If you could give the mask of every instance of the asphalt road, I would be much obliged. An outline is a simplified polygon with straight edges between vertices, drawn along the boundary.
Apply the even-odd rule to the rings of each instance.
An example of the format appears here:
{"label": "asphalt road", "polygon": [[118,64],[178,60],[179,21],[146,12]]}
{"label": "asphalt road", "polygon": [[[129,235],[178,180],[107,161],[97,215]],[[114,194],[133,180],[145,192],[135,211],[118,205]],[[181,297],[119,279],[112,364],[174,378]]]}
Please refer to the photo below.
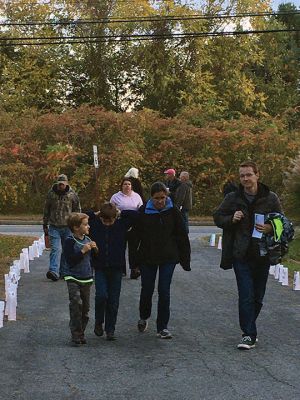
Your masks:
{"label": "asphalt road", "polygon": [[123,279],[120,307],[116,333],[119,339],[114,343],[93,335],[93,306],[91,312],[91,319],[86,332],[88,344],[79,348],[69,347],[67,288],[63,281],[53,282],[45,278],[49,253],[31,263],[31,273],[22,276],[18,294],[18,321],[6,322],[4,328],[0,329],[0,399],[45,400],[122,400],[133,399],[154,400],[158,399],[183,400],[242,400],[300,400],[300,336],[299,332],[300,316],[300,292],[293,292],[290,287],[283,287],[271,277],[269,281],[264,308],[259,319],[259,342],[255,349],[243,352],[235,349],[240,337],[238,322],[236,285],[232,271],[221,271],[218,266],[220,251],[209,247],[196,233],[192,239],[193,257],[192,272],[184,272],[180,266],[176,267],[172,287],[172,300],[170,329],[174,336],[172,340],[157,339],[155,335],[155,306],[148,330],[141,335],[136,329],[140,281]]}

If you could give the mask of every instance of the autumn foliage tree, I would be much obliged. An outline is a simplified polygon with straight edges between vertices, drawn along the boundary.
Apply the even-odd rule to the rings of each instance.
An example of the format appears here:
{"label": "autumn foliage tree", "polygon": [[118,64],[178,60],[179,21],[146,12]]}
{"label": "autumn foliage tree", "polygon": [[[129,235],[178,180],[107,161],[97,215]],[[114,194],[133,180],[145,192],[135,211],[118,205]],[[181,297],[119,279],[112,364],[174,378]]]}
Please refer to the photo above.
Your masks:
{"label": "autumn foliage tree", "polygon": [[[189,121],[194,119],[191,114],[174,118],[163,118],[155,111],[145,110],[134,113],[117,113],[96,107],[83,106],[63,113],[51,113],[40,115],[33,113],[16,117],[3,111],[0,115],[1,132],[0,141],[1,166],[0,211],[31,211],[40,212],[47,191],[59,173],[65,173],[69,175],[73,187],[79,194],[84,207],[94,207],[99,195],[101,201],[108,200],[113,193],[119,189],[120,180],[129,167],[134,166],[139,168],[146,191],[154,180],[163,180],[163,170],[168,167],[174,167],[177,171],[189,170],[194,184],[195,206],[194,213],[208,215],[221,198],[221,190],[225,180],[234,178],[240,161],[251,158],[257,161],[261,166],[263,180],[279,193],[283,190],[282,181],[284,172],[290,160],[298,153],[299,131],[295,130],[291,134],[284,122],[270,117],[260,118],[242,117],[237,120],[216,122],[205,128],[195,126]],[[92,152],[92,145],[97,145],[100,159],[99,178],[99,187],[95,189],[95,179]]]}

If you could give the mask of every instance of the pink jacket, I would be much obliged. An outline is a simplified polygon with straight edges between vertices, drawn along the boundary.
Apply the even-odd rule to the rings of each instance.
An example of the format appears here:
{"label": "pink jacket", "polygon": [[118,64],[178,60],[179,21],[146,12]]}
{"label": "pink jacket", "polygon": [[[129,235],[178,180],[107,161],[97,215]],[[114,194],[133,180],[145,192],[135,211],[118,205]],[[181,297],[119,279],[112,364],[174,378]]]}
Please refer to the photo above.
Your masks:
{"label": "pink jacket", "polygon": [[112,196],[110,200],[111,203],[115,204],[118,209],[122,211],[123,210],[138,210],[138,209],[143,203],[141,198],[140,195],[133,191],[132,191],[130,196],[124,194],[123,192],[119,191]]}

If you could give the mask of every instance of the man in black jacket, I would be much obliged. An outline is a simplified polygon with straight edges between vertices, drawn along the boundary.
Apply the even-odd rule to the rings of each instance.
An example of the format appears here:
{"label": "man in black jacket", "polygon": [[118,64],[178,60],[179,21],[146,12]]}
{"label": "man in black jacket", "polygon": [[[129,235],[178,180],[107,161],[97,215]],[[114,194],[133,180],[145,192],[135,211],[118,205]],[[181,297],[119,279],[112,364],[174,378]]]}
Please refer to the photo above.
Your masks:
{"label": "man in black jacket", "polygon": [[272,225],[264,223],[264,216],[271,212],[282,212],[280,202],[276,194],[270,191],[268,187],[258,181],[259,173],[257,165],[250,160],[241,164],[239,168],[240,185],[237,191],[227,194],[219,207],[214,213],[214,220],[217,226],[223,229],[223,244],[221,264],[221,268],[228,269],[233,267],[236,277],[239,296],[239,319],[242,332],[242,339],[238,345],[239,349],[250,349],[255,347],[257,336],[256,320],[261,310],[267,282],[270,262],[267,256],[262,256],[260,252],[260,237],[264,234],[272,233]]}

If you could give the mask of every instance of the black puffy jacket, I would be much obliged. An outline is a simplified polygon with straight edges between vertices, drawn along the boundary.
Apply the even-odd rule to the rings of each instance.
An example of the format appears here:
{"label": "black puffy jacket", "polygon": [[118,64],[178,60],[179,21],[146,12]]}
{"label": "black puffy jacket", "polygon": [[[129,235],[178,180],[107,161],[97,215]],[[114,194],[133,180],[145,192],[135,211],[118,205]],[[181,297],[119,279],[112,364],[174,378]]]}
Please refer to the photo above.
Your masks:
{"label": "black puffy jacket", "polygon": [[145,265],[159,265],[169,263],[180,263],[184,269],[190,270],[190,245],[188,236],[186,232],[180,211],[175,206],[154,214],[145,214],[145,205],[139,209],[139,217],[132,231],[133,250],[131,256],[134,264],[138,266]]}
{"label": "black puffy jacket", "polygon": [[[281,205],[278,196],[265,185],[259,182],[258,185],[258,191],[253,202],[250,205],[244,194],[244,188],[240,185],[238,191],[227,194],[223,201],[213,214],[214,221],[217,226],[223,229],[221,268],[226,269],[232,268],[233,259],[242,260],[246,258],[260,257],[259,248],[259,240],[252,237],[254,225],[254,214],[257,213],[265,215],[272,212],[282,212]],[[239,223],[233,223],[232,220],[235,211],[243,211],[244,217]]]}

